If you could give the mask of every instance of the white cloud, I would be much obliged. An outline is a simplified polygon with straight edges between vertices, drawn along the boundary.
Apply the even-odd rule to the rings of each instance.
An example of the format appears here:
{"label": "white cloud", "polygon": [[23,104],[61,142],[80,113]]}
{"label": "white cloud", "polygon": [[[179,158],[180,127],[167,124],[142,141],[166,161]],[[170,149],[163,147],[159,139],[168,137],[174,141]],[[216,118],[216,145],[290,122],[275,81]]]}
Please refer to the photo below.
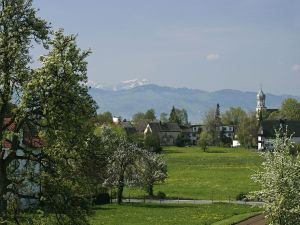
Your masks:
{"label": "white cloud", "polygon": [[299,71],[300,71],[300,65],[298,64],[294,64],[293,66],[292,64],[291,70],[296,72]]}
{"label": "white cloud", "polygon": [[207,55],[206,58],[208,61],[217,60],[220,58],[220,55],[215,53],[211,53]]}

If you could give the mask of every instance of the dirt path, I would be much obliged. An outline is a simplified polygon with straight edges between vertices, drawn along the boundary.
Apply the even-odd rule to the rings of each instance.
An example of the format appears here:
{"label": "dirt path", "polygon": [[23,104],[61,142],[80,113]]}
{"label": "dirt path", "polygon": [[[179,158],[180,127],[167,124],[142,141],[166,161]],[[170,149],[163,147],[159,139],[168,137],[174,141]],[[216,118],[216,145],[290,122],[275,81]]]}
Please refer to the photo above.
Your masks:
{"label": "dirt path", "polygon": [[237,224],[235,225],[266,225],[266,219],[265,219],[263,214],[260,214],[260,215],[250,218],[244,221]]}

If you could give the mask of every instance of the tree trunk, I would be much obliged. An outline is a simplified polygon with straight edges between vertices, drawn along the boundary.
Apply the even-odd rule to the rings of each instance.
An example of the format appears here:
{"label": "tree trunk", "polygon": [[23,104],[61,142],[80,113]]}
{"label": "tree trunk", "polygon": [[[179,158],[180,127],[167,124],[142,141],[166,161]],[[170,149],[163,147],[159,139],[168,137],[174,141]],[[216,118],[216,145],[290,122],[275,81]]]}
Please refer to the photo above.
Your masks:
{"label": "tree trunk", "polygon": [[4,166],[3,160],[0,159],[0,219],[2,216],[2,219],[6,219],[7,215],[7,200],[5,199],[4,198],[7,180],[6,168]]}
{"label": "tree trunk", "polygon": [[148,186],[148,194],[149,196],[153,196],[153,185],[151,184],[149,185]]}
{"label": "tree trunk", "polygon": [[122,203],[122,197],[124,186],[124,185],[122,182],[118,187],[117,199],[117,203],[120,204]]}
{"label": "tree trunk", "polygon": [[124,175],[121,175],[121,176],[118,183],[119,185],[118,184],[117,199],[117,203],[120,204],[122,203],[122,199],[124,186]]}

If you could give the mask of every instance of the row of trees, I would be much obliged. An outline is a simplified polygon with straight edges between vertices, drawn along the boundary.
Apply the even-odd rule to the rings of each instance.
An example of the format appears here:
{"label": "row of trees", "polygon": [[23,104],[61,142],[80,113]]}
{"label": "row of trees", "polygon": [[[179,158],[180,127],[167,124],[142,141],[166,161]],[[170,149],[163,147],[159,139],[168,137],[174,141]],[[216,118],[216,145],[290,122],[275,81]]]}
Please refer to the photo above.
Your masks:
{"label": "row of trees", "polygon": [[[166,166],[161,156],[139,148],[136,144],[132,143],[120,132],[116,131],[111,128],[101,127],[95,121],[107,121],[112,117],[108,113],[97,119],[96,112],[97,106],[88,93],[87,80],[87,63],[86,59],[91,51],[83,51],[76,46],[76,36],[65,36],[63,30],[53,31],[45,20],[38,17],[31,0],[0,0],[0,179],[0,224],[7,224],[9,220],[21,225],[23,219],[28,224],[88,224],[86,217],[94,195],[98,193],[99,189],[108,188],[116,188],[118,193],[118,201],[121,202],[122,192],[125,185],[134,185],[147,188],[151,195],[154,183],[166,179]],[[45,48],[46,54],[40,57],[41,67],[32,66],[31,47],[39,45]],[[29,217],[23,214],[21,207],[23,200],[37,204]]]}
{"label": "row of trees", "polygon": [[[169,116],[167,113],[163,112],[160,114],[160,118],[159,118],[162,123],[173,122],[173,123],[177,123],[180,125],[186,125],[189,123],[188,120],[188,114],[186,110],[184,109],[180,109],[173,106],[169,114]],[[145,113],[141,112],[139,112],[133,115],[132,120],[132,121],[134,125],[138,125],[139,121],[144,120],[142,119],[156,120],[155,110],[153,109],[148,109]]]}

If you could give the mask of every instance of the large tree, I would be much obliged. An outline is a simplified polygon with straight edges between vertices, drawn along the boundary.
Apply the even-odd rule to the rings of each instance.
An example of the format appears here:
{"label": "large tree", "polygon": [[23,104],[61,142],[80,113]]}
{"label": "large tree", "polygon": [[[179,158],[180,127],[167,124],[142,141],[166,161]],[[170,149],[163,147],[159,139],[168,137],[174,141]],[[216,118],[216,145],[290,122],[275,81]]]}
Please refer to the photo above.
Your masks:
{"label": "large tree", "polygon": [[296,99],[290,98],[286,99],[282,102],[282,103],[280,111],[280,114],[284,117],[291,120],[300,120],[300,101],[299,103]]}
{"label": "large tree", "polygon": [[204,129],[211,138],[211,144],[218,145],[220,137],[219,138],[220,133],[219,131],[220,121],[216,116],[216,110],[213,108],[206,112],[203,119]]}
{"label": "large tree", "polygon": [[171,110],[169,118],[169,122],[176,123],[178,123],[180,125],[187,125],[188,123],[188,115],[186,110],[184,109],[180,109],[176,108],[173,106]]}
{"label": "large tree", "polygon": [[257,137],[259,121],[257,120],[256,113],[252,112],[250,112],[245,116],[247,117],[243,117],[239,124],[238,124],[236,133],[239,141],[242,146],[250,148],[251,147],[253,147],[257,145]]}
{"label": "large tree", "polygon": [[143,160],[138,171],[140,174],[141,180],[141,184],[145,187],[147,192],[148,192],[149,197],[154,195],[154,189],[153,191],[154,184],[156,184],[164,181],[167,177],[167,166],[165,161],[162,155],[156,154],[151,153],[153,152],[145,152]]}
{"label": "large tree", "polygon": [[148,109],[145,113],[141,112],[139,112],[133,115],[132,120],[133,124],[135,124],[137,126],[141,120],[147,119],[150,120],[155,120],[156,118],[155,114],[155,110],[153,109]]}
{"label": "large tree", "polygon": [[104,126],[101,129],[101,145],[105,146],[106,158],[106,177],[104,182],[104,186],[117,189],[117,201],[120,205],[122,201],[123,191],[126,186],[148,187],[150,194],[153,194],[153,184],[157,182],[162,181],[166,178],[166,166],[161,157],[152,152],[140,148],[135,144],[128,141],[122,136],[115,132],[110,127]]}
{"label": "large tree", "polygon": [[222,112],[221,119],[222,123],[226,125],[235,125],[235,126],[239,125],[240,122],[245,118],[247,114],[246,113],[242,108],[238,107],[230,107],[230,108],[223,113]]}
{"label": "large tree", "polygon": [[293,151],[294,146],[283,127],[276,133],[276,138],[274,144],[274,151],[265,153],[262,156],[264,160],[260,171],[257,171],[255,175],[252,176],[253,180],[260,184],[261,188],[259,191],[252,193],[252,196],[262,200],[264,203],[263,207],[267,216],[269,224],[288,225],[300,224],[300,175],[300,155]]}
{"label": "large tree", "polygon": [[[90,128],[86,121],[95,114],[95,107],[94,102],[88,94],[86,68],[87,64],[85,60],[90,51],[81,51],[76,45],[75,36],[64,36],[62,30],[55,33],[53,37],[49,37],[50,29],[46,22],[36,16],[36,11],[32,6],[32,0],[0,0],[0,7],[0,134],[0,218],[6,219],[10,216],[10,212],[18,212],[20,199],[36,199],[43,203],[41,210],[56,213],[56,218],[62,224],[86,224],[86,219],[82,210],[87,194],[83,185],[85,179],[80,180],[76,174],[83,151],[87,146],[87,135]],[[42,66],[34,70],[31,64],[30,49],[33,45],[33,41],[43,44],[50,49],[49,53],[41,57]],[[38,150],[29,146],[35,141],[39,142]],[[31,187],[36,187],[40,187],[37,194],[37,188],[33,191],[27,189]],[[25,130],[30,131],[30,136],[24,135]],[[26,143],[19,141],[22,137]],[[15,215],[15,223],[19,222]],[[32,168],[38,168],[38,172]]]}
{"label": "large tree", "polygon": [[281,119],[296,120],[300,120],[300,102],[293,98],[288,98],[283,101],[281,106],[279,110],[271,113],[272,114],[268,115],[268,119]]}

